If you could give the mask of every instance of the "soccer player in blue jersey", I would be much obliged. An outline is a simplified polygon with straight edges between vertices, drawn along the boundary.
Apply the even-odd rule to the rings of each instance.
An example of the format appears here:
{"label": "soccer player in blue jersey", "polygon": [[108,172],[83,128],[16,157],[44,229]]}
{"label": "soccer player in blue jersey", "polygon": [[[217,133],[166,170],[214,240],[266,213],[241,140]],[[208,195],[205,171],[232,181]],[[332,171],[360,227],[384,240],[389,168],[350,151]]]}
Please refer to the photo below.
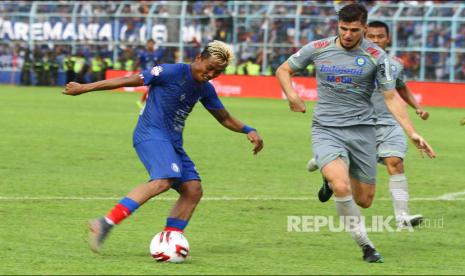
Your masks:
{"label": "soccer player in blue jersey", "polygon": [[131,191],[105,216],[90,221],[89,243],[92,251],[99,252],[105,239],[113,227],[127,217],[148,200],[172,188],[176,190],[180,195],[169,215],[166,222],[165,231],[176,231],[183,232],[186,226],[202,196],[201,180],[194,164],[183,149],[183,130],[186,119],[196,103],[200,101],[207,110],[225,127],[233,131],[244,133],[253,145],[253,153],[256,154],[263,149],[263,142],[256,129],[244,124],[234,117],[230,115],[221,102],[209,80],[218,77],[233,58],[233,53],[229,46],[219,41],[213,41],[207,45],[191,64],[162,64],[142,72],[138,75],[101,81],[87,84],[81,84],[73,82],[67,84],[63,92],[67,95],[79,95],[83,93],[100,90],[107,90],[123,87],[147,85],[150,90],[146,105],[142,110],[133,137],[133,142],[136,152],[150,175],[149,181],[136,187]]}
{"label": "soccer player in blue jersey", "polygon": [[[135,69],[143,71],[150,69],[159,64],[162,60],[164,52],[164,48],[155,48],[156,43],[154,39],[149,39],[146,44],[146,49],[140,52],[137,60],[135,65]],[[148,90],[143,93],[143,94],[137,104],[141,109],[147,98],[148,94]]]}
{"label": "soccer player in blue jersey", "polygon": [[[381,93],[388,108],[399,122],[417,148],[432,158],[435,154],[431,147],[415,130],[402,103],[396,98],[395,82],[393,78],[390,63],[385,52],[371,41],[364,39],[368,12],[362,4],[348,4],[339,11],[338,36],[311,42],[294,54],[276,70],[276,76],[288,100],[291,111],[298,112],[306,112],[306,106],[293,87],[291,81],[292,74],[296,71],[303,70],[311,63],[315,63],[317,83],[318,100],[313,114],[312,133],[312,147],[317,164],[335,196],[336,211],[343,220],[345,227],[362,250],[364,260],[368,262],[384,262],[381,254],[375,250],[374,244],[369,240],[358,205],[364,208],[370,207],[374,198],[376,178],[376,144],[375,123],[373,115],[373,106],[370,100],[372,93]],[[374,90],[377,81],[380,92]]]}

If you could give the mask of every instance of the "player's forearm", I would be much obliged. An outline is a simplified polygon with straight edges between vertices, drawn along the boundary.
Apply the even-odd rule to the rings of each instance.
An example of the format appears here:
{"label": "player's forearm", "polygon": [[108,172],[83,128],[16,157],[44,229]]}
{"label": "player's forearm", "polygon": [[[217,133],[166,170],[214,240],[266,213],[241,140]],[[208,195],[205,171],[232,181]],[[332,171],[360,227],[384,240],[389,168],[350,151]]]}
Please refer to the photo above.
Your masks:
{"label": "player's forearm", "polygon": [[283,91],[288,99],[291,98],[298,97],[297,93],[296,92],[292,86],[291,73],[289,70],[286,70],[285,66],[281,65],[276,71],[275,76],[276,76],[281,87]]}
{"label": "player's forearm", "polygon": [[420,108],[420,106],[418,102],[416,100],[414,96],[411,92],[409,88],[406,86],[397,89],[398,93],[407,104],[415,110]]}
{"label": "player's forearm", "polygon": [[401,102],[399,98],[394,94],[396,93],[393,89],[388,92],[384,92],[384,98],[386,105],[392,114],[402,127],[408,136],[411,137],[416,131],[412,123],[405,107]]}
{"label": "player's forearm", "polygon": [[133,75],[133,76],[104,80],[92,83],[85,84],[83,85],[85,90],[85,92],[97,91],[106,90],[110,90],[122,87],[128,87],[139,86],[143,85],[143,81],[136,75]]}
{"label": "player's forearm", "polygon": [[243,132],[242,130],[245,125],[245,124],[241,122],[237,119],[233,117],[230,116],[224,120],[220,122],[224,127],[232,131],[241,133]]}

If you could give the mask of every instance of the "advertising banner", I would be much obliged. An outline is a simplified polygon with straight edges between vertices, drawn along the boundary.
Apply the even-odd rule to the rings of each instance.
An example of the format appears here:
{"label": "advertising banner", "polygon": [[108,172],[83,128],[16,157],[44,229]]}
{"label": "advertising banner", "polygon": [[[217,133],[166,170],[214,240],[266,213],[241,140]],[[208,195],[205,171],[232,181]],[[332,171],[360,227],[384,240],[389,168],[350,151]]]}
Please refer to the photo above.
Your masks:
{"label": "advertising banner", "polygon": [[[231,75],[222,75],[211,81],[214,86],[219,96],[226,97],[263,98],[285,99],[285,96],[276,78],[272,76],[253,76]],[[407,83],[419,103],[424,106],[450,107],[457,108],[465,108],[465,84],[457,83],[431,82],[416,82],[412,81]],[[317,97],[316,84],[316,79],[311,77],[292,77],[293,85],[301,98],[307,101],[316,101]],[[133,74],[138,72],[132,72],[110,70],[105,77],[112,78]],[[137,87],[135,88],[126,88],[120,90],[141,92],[145,91],[147,87]]]}

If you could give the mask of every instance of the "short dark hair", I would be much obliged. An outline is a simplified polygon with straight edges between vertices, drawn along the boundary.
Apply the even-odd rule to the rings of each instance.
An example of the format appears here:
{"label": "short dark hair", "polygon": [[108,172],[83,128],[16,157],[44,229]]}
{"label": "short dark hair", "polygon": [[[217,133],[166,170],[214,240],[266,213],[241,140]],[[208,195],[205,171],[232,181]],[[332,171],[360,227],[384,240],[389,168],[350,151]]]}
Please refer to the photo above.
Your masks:
{"label": "short dark hair", "polygon": [[387,34],[389,37],[389,29],[388,25],[384,22],[380,21],[373,21],[368,24],[368,27],[381,28],[385,28]]}
{"label": "short dark hair", "polygon": [[349,22],[359,21],[363,24],[367,23],[368,12],[364,5],[356,3],[352,4],[350,4],[343,7],[342,7],[338,13],[338,20],[344,22]]}

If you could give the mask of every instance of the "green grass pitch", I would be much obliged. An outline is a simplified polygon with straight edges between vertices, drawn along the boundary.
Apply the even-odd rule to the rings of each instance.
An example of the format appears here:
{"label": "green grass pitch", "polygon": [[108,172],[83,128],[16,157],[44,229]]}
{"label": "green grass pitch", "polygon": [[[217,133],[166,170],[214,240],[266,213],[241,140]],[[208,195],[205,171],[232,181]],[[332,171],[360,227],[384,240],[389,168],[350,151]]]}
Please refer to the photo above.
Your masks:
{"label": "green grass pitch", "polygon": [[[311,113],[299,114],[290,112],[286,102],[279,100],[223,98],[224,104],[233,115],[259,130],[265,142],[265,149],[257,156],[252,155],[252,147],[245,136],[225,129],[199,104],[188,119],[185,131],[185,149],[195,162],[203,179],[204,197],[185,232],[191,247],[191,259],[182,264],[158,264],[149,256],[148,247],[152,236],[161,230],[176,195],[172,190],[146,204],[113,231],[100,255],[92,253],[85,242],[87,221],[106,212],[134,186],[145,181],[147,176],[132,147],[132,132],[137,120],[138,110],[135,103],[140,95],[130,93],[96,92],[76,97],[62,95],[59,88],[0,86],[0,274],[231,274],[432,274],[463,274],[465,254],[463,250],[465,182],[464,166],[465,128],[458,123],[465,113],[465,109],[427,108],[432,117],[425,122],[410,114],[419,132],[432,144],[438,156],[435,160],[423,159],[411,144],[406,163],[411,198],[410,207],[412,213],[421,213],[433,223],[413,232],[380,232],[368,234],[385,259],[385,264],[367,264],[362,261],[360,251],[348,233],[334,233],[325,228],[318,232],[287,232],[287,216],[336,216],[334,202],[320,203],[315,196],[321,181],[320,173],[307,173],[304,166],[311,155],[310,127]],[[385,168],[379,166],[377,193],[372,207],[362,211],[365,216],[391,216],[392,212]],[[440,200],[441,196],[454,200]],[[432,224],[442,220],[441,226]]]}

